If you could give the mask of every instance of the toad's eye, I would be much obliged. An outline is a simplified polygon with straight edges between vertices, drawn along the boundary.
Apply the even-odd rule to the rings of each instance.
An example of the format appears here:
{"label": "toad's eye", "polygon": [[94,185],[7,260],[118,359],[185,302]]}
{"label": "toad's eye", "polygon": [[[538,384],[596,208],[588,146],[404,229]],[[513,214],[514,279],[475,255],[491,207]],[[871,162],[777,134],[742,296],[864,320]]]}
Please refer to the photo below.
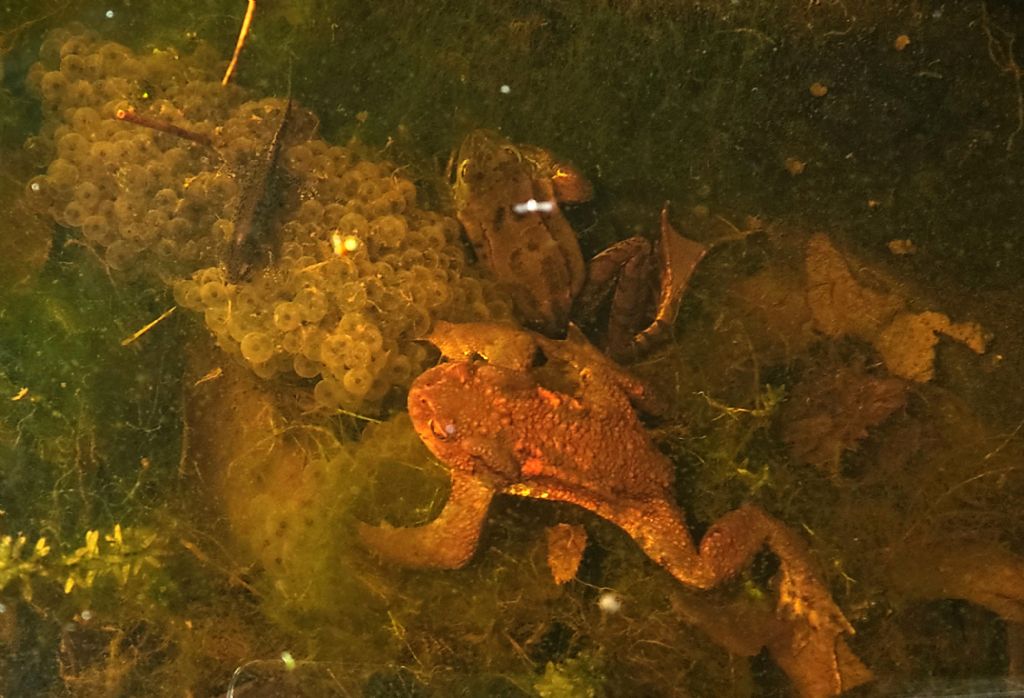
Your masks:
{"label": "toad's eye", "polygon": [[455,436],[456,432],[456,426],[452,423],[440,424],[431,418],[428,425],[432,433],[438,440],[445,441]]}
{"label": "toad's eye", "polygon": [[501,151],[505,153],[509,158],[517,162],[522,162],[522,155],[518,148],[510,145],[506,145],[501,147]]}
{"label": "toad's eye", "polygon": [[468,175],[470,163],[471,162],[469,158],[462,160],[459,164],[457,172],[457,178],[460,180],[465,180]]}

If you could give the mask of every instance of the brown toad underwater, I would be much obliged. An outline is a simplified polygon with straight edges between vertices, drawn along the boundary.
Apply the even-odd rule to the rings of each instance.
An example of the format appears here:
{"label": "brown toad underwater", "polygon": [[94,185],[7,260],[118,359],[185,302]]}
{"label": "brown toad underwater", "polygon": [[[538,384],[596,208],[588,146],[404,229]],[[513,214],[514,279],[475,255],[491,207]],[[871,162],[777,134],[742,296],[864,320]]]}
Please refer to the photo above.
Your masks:
{"label": "brown toad underwater", "polygon": [[[434,455],[451,469],[451,494],[440,516],[425,526],[410,528],[360,525],[363,542],[388,560],[411,567],[457,568],[466,564],[475,552],[491,500],[500,493],[573,503],[625,529],[647,555],[685,585],[710,590],[741,571],[765,545],[780,559],[778,616],[799,627],[799,647],[791,650],[790,663],[800,664],[799,652],[810,652],[818,669],[827,656],[828,677],[805,695],[831,695],[842,691],[844,669],[852,657],[841,636],[854,632],[814,570],[801,537],[753,503],[744,505],[714,522],[697,545],[672,494],[673,463],[653,445],[635,410],[651,410],[654,403],[646,387],[571,329],[567,340],[556,340],[503,325],[439,323],[429,338],[449,361],[426,371],[415,380],[408,395],[408,411],[418,434]],[[775,658],[793,676],[783,657]]]}

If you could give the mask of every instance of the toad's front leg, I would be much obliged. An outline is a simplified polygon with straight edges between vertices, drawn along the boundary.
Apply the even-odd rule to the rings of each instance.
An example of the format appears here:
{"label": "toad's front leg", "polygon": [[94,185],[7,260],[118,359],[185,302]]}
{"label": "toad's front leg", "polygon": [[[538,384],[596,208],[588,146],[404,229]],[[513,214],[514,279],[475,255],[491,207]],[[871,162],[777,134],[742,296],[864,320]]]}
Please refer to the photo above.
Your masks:
{"label": "toad's front leg", "polygon": [[452,569],[464,566],[475,552],[490,503],[494,495],[494,489],[477,478],[467,474],[453,471],[451,495],[440,515],[428,524],[419,527],[399,528],[386,525],[374,526],[359,523],[359,534],[363,543],[387,560],[407,567]]}

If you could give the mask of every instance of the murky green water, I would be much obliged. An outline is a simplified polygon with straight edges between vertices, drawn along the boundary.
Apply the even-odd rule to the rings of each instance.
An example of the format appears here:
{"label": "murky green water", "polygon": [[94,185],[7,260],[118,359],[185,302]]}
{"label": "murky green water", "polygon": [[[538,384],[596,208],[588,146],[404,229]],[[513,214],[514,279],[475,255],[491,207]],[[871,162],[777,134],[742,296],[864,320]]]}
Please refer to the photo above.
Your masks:
{"label": "murky green water", "polygon": [[[0,695],[19,696],[302,696],[712,696],[965,694],[1018,687],[1024,670],[1024,453],[1022,232],[1024,8],[1013,2],[808,2],[259,3],[230,87],[219,86],[245,13],[245,2],[195,3],[0,2]],[[663,202],[680,233],[707,246],[666,342],[627,367],[656,388],[665,408],[641,424],[675,474],[671,492],[697,540],[731,510],[752,502],[775,517],[802,550],[758,554],[714,591],[687,589],[606,518],[571,504],[500,495],[490,507],[476,553],[460,570],[409,569],[383,561],[358,541],[358,521],[415,527],[436,518],[448,497],[448,470],[431,457],[404,411],[410,383],[439,360],[422,336],[437,321],[515,320],[514,304],[461,237],[448,180],[460,141],[480,127],[555,152],[593,181],[593,201],[563,208],[586,256],[637,233],[654,239]],[[633,407],[619,394],[603,444],[575,436],[572,419],[526,431],[471,433],[474,483],[511,488],[493,455],[503,452],[521,472],[553,465],[561,485],[582,451],[610,452],[637,431]],[[584,422],[606,406],[585,390],[587,364],[555,376],[557,359],[520,375],[555,410],[577,403]],[[626,476],[653,479],[656,459],[628,459],[610,476],[567,486],[572,502],[608,489],[617,508],[651,503]],[[223,271],[246,197],[256,205],[261,255],[244,279]],[[587,532],[582,560],[567,583],[552,580],[548,531],[568,522]],[[819,599],[789,595],[788,563],[805,560],[856,634],[830,630]],[[206,145],[114,118],[118,109],[187,130]],[[603,317],[577,318],[600,342]],[[475,356],[498,363],[503,343]],[[755,533],[740,526],[726,549]],[[538,451],[523,456],[523,441],[537,436]]]}

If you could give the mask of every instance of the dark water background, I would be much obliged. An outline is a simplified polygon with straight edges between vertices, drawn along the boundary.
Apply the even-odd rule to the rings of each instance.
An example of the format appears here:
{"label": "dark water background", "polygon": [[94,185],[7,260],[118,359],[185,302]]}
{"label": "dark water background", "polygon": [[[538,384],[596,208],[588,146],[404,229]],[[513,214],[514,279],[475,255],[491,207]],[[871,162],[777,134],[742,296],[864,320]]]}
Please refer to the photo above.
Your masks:
{"label": "dark water background", "polygon": [[[850,644],[879,677],[856,696],[1016,676],[1024,672],[1024,526],[1021,473],[1024,177],[1024,7],[1018,2],[582,2],[321,2],[260,3],[236,79],[256,95],[292,95],[320,117],[320,134],[333,143],[360,140],[409,171],[434,207],[448,209],[444,167],[464,133],[482,126],[556,151],[594,179],[596,199],[571,213],[586,253],[654,226],[664,200],[684,233],[708,243],[731,229],[764,228],[768,233],[710,258],[695,277],[672,346],[636,370],[674,387],[681,417],[656,427],[655,439],[679,466],[680,499],[698,528],[751,497],[807,536],[832,591],[858,632]],[[126,351],[119,342],[172,304],[158,280],[119,282],[74,241],[76,233],[24,215],[16,202],[33,170],[21,146],[40,127],[40,106],[23,84],[47,30],[77,22],[138,52],[171,45],[187,52],[203,41],[225,60],[234,45],[244,2],[188,3],[0,2],[0,425],[0,534],[14,537],[0,548],[0,693],[7,695],[216,695],[246,661],[254,695],[480,696],[788,695],[786,678],[767,657],[734,657],[682,622],[671,599],[681,591],[612,527],[576,510],[517,500],[498,504],[481,553],[467,570],[430,574],[384,569],[347,542],[351,518],[294,545],[294,557],[272,574],[231,546],[222,513],[182,464],[188,429],[180,396],[186,349],[202,345],[201,332],[179,313],[141,347]],[[886,280],[913,306],[979,322],[993,338],[984,356],[943,341],[933,382],[913,386],[907,405],[829,472],[791,457],[776,419],[717,412],[699,393],[750,408],[846,361],[878,364],[870,349],[841,343],[783,351],[736,318],[748,294],[737,281],[771,269],[778,289],[801,272],[801,246],[811,232],[826,232],[859,269]],[[402,482],[402,500],[367,508],[432,510],[444,485],[419,473],[417,442],[406,429],[353,456]],[[555,588],[543,563],[542,527],[565,519],[586,524],[593,543],[577,581]],[[759,597],[774,570],[770,559],[714,598]],[[626,598],[621,616],[603,616],[595,602],[606,587]],[[913,240],[915,254],[890,254],[891,240]],[[300,662],[292,673],[278,657],[285,649]],[[358,427],[337,423],[337,434],[353,439]],[[375,489],[368,481],[343,482],[345,488]]]}

